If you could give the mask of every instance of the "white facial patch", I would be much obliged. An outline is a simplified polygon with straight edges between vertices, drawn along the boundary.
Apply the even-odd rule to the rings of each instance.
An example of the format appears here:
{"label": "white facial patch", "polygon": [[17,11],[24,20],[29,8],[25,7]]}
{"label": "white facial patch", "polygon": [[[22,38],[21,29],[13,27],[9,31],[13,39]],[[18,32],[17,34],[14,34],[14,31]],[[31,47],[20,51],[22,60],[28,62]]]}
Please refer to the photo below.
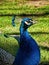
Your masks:
{"label": "white facial patch", "polygon": [[26,20],[25,23],[26,25],[30,25],[32,23],[28,23]]}

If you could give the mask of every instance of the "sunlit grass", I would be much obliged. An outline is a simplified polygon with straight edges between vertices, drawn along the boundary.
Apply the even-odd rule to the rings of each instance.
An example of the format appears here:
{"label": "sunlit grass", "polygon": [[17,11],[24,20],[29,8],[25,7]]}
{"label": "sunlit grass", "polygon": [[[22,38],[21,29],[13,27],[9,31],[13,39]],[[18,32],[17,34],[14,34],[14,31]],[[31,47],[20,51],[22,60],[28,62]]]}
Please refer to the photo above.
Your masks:
{"label": "sunlit grass", "polygon": [[[43,14],[47,13],[45,14],[49,13],[49,5],[39,7],[35,7],[32,5],[28,6],[30,5],[25,4],[25,0],[24,2],[8,2],[7,4],[7,2],[0,5],[0,12],[1,16],[3,13],[3,15],[6,14],[17,14],[15,15],[24,14]],[[20,3],[21,3],[21,4],[20,5]]]}
{"label": "sunlit grass", "polygon": [[[3,17],[5,16],[1,17],[0,18],[0,31],[7,33],[11,33],[18,32],[19,33],[20,22],[22,18],[23,17],[18,17],[16,16],[15,22],[16,26],[14,28],[12,25],[12,17],[9,16],[5,17],[7,16]],[[28,30],[30,32],[45,32],[49,33],[49,16],[44,16],[40,17],[29,17],[31,18],[36,21],[37,21],[36,24],[32,25]]]}

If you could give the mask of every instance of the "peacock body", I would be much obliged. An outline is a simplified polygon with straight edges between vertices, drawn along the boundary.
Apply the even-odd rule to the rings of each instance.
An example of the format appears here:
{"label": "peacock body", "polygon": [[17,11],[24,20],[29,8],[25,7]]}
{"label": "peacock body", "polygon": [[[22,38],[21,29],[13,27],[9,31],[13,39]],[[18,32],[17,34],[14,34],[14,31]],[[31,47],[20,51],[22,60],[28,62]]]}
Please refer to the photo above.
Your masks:
{"label": "peacock body", "polygon": [[13,65],[38,65],[40,61],[40,51],[39,47],[34,39],[30,36],[28,30],[27,32],[27,28],[29,28],[33,23],[32,19],[28,18],[24,18],[21,23],[20,28],[20,40],[18,52],[15,58]]}

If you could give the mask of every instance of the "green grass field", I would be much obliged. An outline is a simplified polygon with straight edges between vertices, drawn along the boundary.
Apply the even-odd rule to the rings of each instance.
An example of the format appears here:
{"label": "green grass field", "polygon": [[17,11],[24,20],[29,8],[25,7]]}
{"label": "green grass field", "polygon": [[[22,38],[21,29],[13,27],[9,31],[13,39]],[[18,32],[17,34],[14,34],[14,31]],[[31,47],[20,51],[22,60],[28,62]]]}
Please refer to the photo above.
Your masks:
{"label": "green grass field", "polygon": [[30,5],[31,6],[27,5],[25,0],[24,1],[22,0],[20,3],[20,0],[16,0],[16,2],[12,2],[6,1],[1,3],[0,6],[0,15],[11,14],[21,15],[22,14],[45,14],[49,13],[49,5],[41,6],[42,7],[37,7]]}
{"label": "green grass field", "polygon": [[[0,6],[0,15],[3,14],[1,15],[10,14],[14,14],[18,15],[25,14],[45,14],[49,13],[49,5],[37,8],[35,7],[26,5],[20,6],[17,5],[17,6],[14,5],[12,6],[8,4],[9,5],[4,5]],[[10,6],[10,7],[9,8],[9,6]]]}
{"label": "green grass field", "polygon": [[[45,16],[40,17],[42,16],[38,17],[33,17],[35,16],[29,18],[33,18],[32,19],[37,21],[37,23],[31,26],[28,30],[30,33],[30,34],[36,41],[40,47],[41,55],[41,62],[49,62],[49,15]],[[0,48],[2,48],[9,52],[10,53],[15,56],[16,53],[19,47],[18,43],[14,38],[9,36],[9,38],[4,37],[4,34],[19,34],[20,33],[19,30],[20,24],[19,20],[20,22],[23,17],[20,17],[16,16],[15,23],[16,23],[16,27],[13,27],[11,23],[11,21],[12,17],[8,16],[3,16],[1,17],[0,18],[0,30],[2,33],[0,35]]]}

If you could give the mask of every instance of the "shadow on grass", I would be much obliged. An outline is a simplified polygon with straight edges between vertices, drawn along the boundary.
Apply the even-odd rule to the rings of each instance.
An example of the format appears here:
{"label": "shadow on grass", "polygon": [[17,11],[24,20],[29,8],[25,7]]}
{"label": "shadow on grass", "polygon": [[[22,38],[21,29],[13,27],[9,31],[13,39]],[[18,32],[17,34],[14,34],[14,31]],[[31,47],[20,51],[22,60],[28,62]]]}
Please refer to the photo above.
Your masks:
{"label": "shadow on grass", "polygon": [[42,62],[38,65],[49,65],[49,61],[45,61],[47,62]]}
{"label": "shadow on grass", "polygon": [[[32,14],[34,13],[27,14],[23,13],[25,14],[21,13],[23,14],[0,14],[0,16],[15,16],[13,15],[18,16],[22,16],[20,17],[24,16],[22,17],[26,16],[24,17],[29,16],[42,16],[49,15],[49,12],[44,12],[46,13],[38,13]],[[5,10],[7,9],[5,8],[4,8]],[[12,8],[11,10],[13,10]]]}
{"label": "shadow on grass", "polygon": [[45,46],[40,46],[40,48],[44,50],[49,51],[49,47]]}
{"label": "shadow on grass", "polygon": [[28,33],[35,34],[49,34],[49,32],[30,32]]}
{"label": "shadow on grass", "polygon": [[[5,36],[8,35],[12,36],[13,37],[18,41],[20,41],[20,33],[6,33]],[[49,34],[49,32],[28,32],[31,34],[36,34],[34,35],[39,34]]]}
{"label": "shadow on grass", "polygon": [[[49,32],[28,32],[31,34],[49,34]],[[18,33],[7,33],[5,34],[14,35],[20,35],[19,31]]]}

